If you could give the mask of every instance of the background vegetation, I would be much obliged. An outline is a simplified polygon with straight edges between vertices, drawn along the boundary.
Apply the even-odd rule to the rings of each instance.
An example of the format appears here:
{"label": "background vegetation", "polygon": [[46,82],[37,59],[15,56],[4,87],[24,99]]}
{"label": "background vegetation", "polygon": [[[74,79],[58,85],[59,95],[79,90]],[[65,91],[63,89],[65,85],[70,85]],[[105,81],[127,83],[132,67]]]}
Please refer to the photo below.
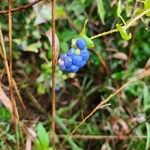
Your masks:
{"label": "background vegetation", "polygon": [[[103,150],[148,150],[150,147],[150,72],[150,14],[146,13],[134,21],[134,19],[144,11],[150,9],[150,0],[128,0],[118,1],[116,0],[57,0],[55,14],[56,12],[56,33],[58,37],[60,46],[60,54],[67,52],[71,46],[71,40],[78,37],[84,26],[85,20],[89,19],[86,28],[86,33],[88,37],[93,37],[94,47],[90,49],[90,58],[86,66],[74,75],[61,71],[57,65],[56,70],[56,115],[55,119],[56,123],[56,143],[57,149],[70,150],[86,149]],[[10,92],[6,60],[4,59],[3,44],[2,39],[0,46],[1,53],[0,66],[0,77],[1,81],[0,88],[0,126],[0,149],[4,150],[13,149],[24,149],[29,150],[32,141],[32,149],[39,150],[48,150],[52,149],[51,136],[51,109],[52,69],[51,65],[52,61],[52,49],[49,41],[45,34],[51,27],[51,3],[48,1],[44,1],[37,4],[32,7],[12,13],[12,38],[13,60],[13,77],[17,85],[13,89],[13,95],[19,116],[19,122],[14,122],[10,106],[12,101]],[[9,35],[8,15],[3,12],[0,15],[0,24],[4,39],[8,62],[10,62],[9,51],[9,42],[8,33]],[[30,2],[25,0],[12,1],[12,9]],[[8,1],[0,1],[0,11],[8,10]],[[92,36],[115,29],[117,27],[115,33],[109,34],[96,38]],[[76,129],[72,136],[66,138],[75,128]],[[122,26],[126,27],[131,21],[132,23],[129,27],[123,28]],[[82,121],[82,125],[78,126]],[[91,115],[86,119],[89,114]]]}

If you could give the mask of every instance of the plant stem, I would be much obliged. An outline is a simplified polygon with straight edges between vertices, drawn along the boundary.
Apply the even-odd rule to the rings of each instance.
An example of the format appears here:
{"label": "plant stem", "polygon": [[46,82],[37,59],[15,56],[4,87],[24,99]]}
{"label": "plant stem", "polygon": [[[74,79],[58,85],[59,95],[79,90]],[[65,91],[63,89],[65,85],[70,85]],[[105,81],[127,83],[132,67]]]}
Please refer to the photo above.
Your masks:
{"label": "plant stem", "polygon": [[12,20],[11,5],[11,0],[8,0],[8,3],[9,7],[8,5],[9,9],[8,17],[9,31],[9,36],[8,34],[9,38],[9,58],[10,64],[9,62],[10,74],[10,86],[9,84],[10,88],[10,98],[12,102],[13,98],[13,93],[12,78]]}
{"label": "plant stem", "polygon": [[[126,29],[127,29],[132,26],[135,22],[141,18],[146,14],[149,12],[150,12],[150,9],[147,9],[140,14],[136,16],[136,17],[129,21],[127,25],[125,26],[122,27]],[[97,39],[95,38],[101,37],[106,35],[111,34],[115,32],[119,32],[118,31],[117,29],[112,29],[114,30],[110,30],[106,32],[105,32],[95,35],[90,38],[92,40],[93,39]]]}
{"label": "plant stem", "polygon": [[[129,135],[122,136],[120,137],[116,135],[83,135],[75,134],[74,136],[73,134],[71,138],[75,139],[86,140],[100,140],[105,139],[109,140],[107,139],[112,140],[128,140],[133,138],[137,140],[146,139],[149,137],[142,135],[141,136],[133,135],[127,136]],[[58,135],[59,138],[65,138],[68,136],[66,135]]]}
{"label": "plant stem", "polygon": [[106,32],[101,33],[91,37],[90,39],[93,40],[91,39],[96,39],[96,38],[110,34],[115,33],[113,32],[118,32],[118,30],[116,29],[112,29],[114,30],[110,30]]}
{"label": "plant stem", "polygon": [[55,141],[55,108],[56,106],[55,107],[56,100],[56,96],[55,89],[56,85],[55,78],[56,62],[55,46],[55,0],[52,0],[52,140],[53,150],[57,149],[56,148]]}
{"label": "plant stem", "polygon": [[132,26],[135,22],[141,18],[146,14],[149,12],[150,12],[150,9],[147,9],[140,14],[135,17],[136,18],[131,19],[125,27],[125,29],[127,29]]}
{"label": "plant stem", "polygon": [[[30,3],[28,3],[24,5],[14,8],[11,9],[11,11],[12,13],[25,10],[40,2],[43,0],[36,0]],[[1,12],[0,10],[0,14],[8,14],[9,11],[7,10],[2,10]]]}

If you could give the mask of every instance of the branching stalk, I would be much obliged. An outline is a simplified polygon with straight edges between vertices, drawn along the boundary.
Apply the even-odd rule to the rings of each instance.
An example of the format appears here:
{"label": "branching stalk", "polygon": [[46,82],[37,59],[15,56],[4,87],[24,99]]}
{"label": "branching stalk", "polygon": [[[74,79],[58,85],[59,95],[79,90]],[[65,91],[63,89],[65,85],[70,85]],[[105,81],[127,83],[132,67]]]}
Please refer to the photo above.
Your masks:
{"label": "branching stalk", "polygon": [[[123,28],[127,29],[131,27],[135,22],[141,18],[146,14],[149,12],[150,12],[150,9],[146,9],[146,10],[142,12],[142,13],[138,15],[130,21],[128,22],[126,26],[123,26]],[[119,32],[118,31],[117,29],[112,29],[114,30],[110,30],[106,32],[105,32],[95,35],[90,38],[91,40],[94,39],[107,35],[111,34],[115,32]]]}

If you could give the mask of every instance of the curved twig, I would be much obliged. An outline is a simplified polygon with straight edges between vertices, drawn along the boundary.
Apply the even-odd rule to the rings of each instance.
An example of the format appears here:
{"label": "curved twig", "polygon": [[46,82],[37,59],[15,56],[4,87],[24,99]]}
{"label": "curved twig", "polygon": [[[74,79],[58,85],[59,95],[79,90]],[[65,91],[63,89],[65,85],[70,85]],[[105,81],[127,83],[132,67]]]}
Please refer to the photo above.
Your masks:
{"label": "curved twig", "polygon": [[[11,9],[11,11],[12,13],[25,10],[38,3],[43,0],[36,0],[30,3],[28,3],[24,5],[14,8]],[[8,14],[9,11],[7,10],[2,10],[1,12],[0,10],[0,14]]]}

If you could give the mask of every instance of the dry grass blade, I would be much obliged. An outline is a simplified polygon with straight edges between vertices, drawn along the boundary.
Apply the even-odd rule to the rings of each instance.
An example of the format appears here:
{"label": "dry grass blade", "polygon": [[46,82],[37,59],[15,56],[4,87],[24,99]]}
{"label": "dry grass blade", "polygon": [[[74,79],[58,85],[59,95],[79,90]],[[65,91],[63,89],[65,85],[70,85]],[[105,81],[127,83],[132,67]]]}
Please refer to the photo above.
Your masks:
{"label": "dry grass blade", "polygon": [[[125,140],[132,139],[132,138],[141,140],[142,139],[147,139],[147,136],[144,136],[140,135],[142,136],[138,136],[132,135],[134,136],[130,135],[132,136],[121,136],[121,137],[114,135],[105,135],[107,136],[101,135],[81,135],[75,134],[77,135],[72,135],[72,138],[75,139],[90,140],[101,140],[105,139],[109,140],[107,139],[112,140]],[[59,138],[65,138],[68,136],[66,135],[58,135]]]}
{"label": "dry grass blade", "polygon": [[25,150],[32,150],[32,141],[36,138],[36,134],[34,128],[35,128],[35,124],[38,122],[39,118],[37,118],[34,120],[33,121],[30,127],[29,127],[24,124],[22,124],[22,126],[25,131],[27,135],[26,146],[25,145]]}
{"label": "dry grass blade", "polygon": [[[10,91],[10,99],[12,102],[13,98],[13,90],[12,79],[13,81],[12,76],[12,21],[11,6],[11,0],[8,0],[8,3],[9,7],[8,5],[9,9],[8,17],[9,31],[9,37],[8,35],[9,39],[9,52],[10,52],[9,54],[10,64],[9,68],[10,67],[9,71],[10,69],[10,81],[9,85]],[[13,102],[15,106],[15,102],[13,100]]]}
{"label": "dry grass blade", "polygon": [[4,92],[2,88],[1,87],[0,85],[0,101],[10,112],[11,114],[12,112],[12,102],[11,101]]}
{"label": "dry grass blade", "polygon": [[108,69],[107,64],[99,52],[96,51],[98,50],[93,50],[93,52],[97,55],[103,66],[107,72],[109,74],[110,74],[110,70]]}
{"label": "dry grass blade", "polygon": [[[10,56],[9,56],[10,57],[10,74],[11,74],[11,80],[12,80],[12,13],[11,13],[11,0],[8,0],[8,4],[9,4],[8,23],[9,24],[9,36],[8,37],[9,37],[9,51],[10,53],[9,52]],[[11,84],[13,84],[11,83]],[[11,81],[12,82],[12,81]]]}
{"label": "dry grass blade", "polygon": [[[4,55],[2,56],[4,61],[5,67],[7,74],[9,85],[10,88],[11,82],[11,73],[10,72],[8,63],[7,58],[5,46],[3,35],[0,27],[0,41],[2,48],[2,52],[0,52]],[[18,110],[17,109],[15,100],[12,98],[12,103],[13,101],[12,105],[13,103],[13,120],[14,122],[18,122],[19,120]]]}
{"label": "dry grass blade", "polygon": [[32,146],[31,148],[32,143],[32,139],[30,135],[28,135],[27,138],[25,149],[26,150],[32,150]]}
{"label": "dry grass blade", "polygon": [[[26,143],[25,150],[32,150],[32,142],[34,138],[35,140],[36,134],[33,128],[33,124],[32,127],[26,127],[27,133],[27,138]],[[24,127],[25,127],[25,126],[24,125]]]}
{"label": "dry grass blade", "polygon": [[113,53],[112,57],[118,59],[126,61],[128,60],[128,56],[124,53],[122,52],[118,52],[114,54]]}
{"label": "dry grass blade", "polygon": [[[9,85],[11,81],[11,77],[8,63],[7,59],[5,46],[4,41],[3,35],[0,27],[0,41],[2,48],[1,50],[0,48],[0,54],[3,59],[5,67],[7,74]],[[14,79],[12,77],[12,83],[18,97],[21,103],[21,104],[27,115],[28,116],[29,116],[27,112],[24,104],[20,94],[19,91],[19,90],[16,83]]]}

